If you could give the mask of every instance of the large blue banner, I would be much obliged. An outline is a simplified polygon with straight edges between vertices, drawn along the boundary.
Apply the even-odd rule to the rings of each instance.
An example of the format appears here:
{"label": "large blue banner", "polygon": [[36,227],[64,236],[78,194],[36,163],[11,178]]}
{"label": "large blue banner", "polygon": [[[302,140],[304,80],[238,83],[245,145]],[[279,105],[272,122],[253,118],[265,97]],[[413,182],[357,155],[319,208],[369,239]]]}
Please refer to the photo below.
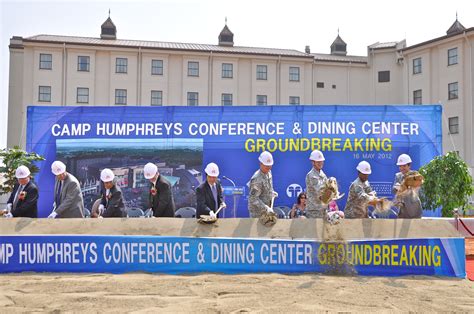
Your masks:
{"label": "large blue banner", "polygon": [[57,159],[62,160],[81,183],[86,205],[89,209],[99,193],[99,173],[102,168],[111,168],[117,177],[129,207],[147,208],[148,181],[143,178],[143,166],[148,162],[157,163],[160,172],[171,182],[177,207],[195,207],[195,189],[204,179],[204,169],[207,163],[214,162],[219,165],[222,183],[225,187],[227,208],[224,217],[248,217],[247,202],[247,184],[259,165],[257,157],[264,150],[272,151],[274,158],[273,176],[274,188],[280,194],[274,204],[291,207],[299,193],[305,189],[305,177],[311,166],[309,159],[310,152],[315,149],[323,150],[325,157],[324,173],[337,178],[342,192],[346,192],[346,197],[338,201],[339,208],[344,208],[349,186],[357,176],[356,165],[363,159],[371,163],[373,171],[369,180],[379,196],[391,196],[391,186],[398,168],[395,161],[401,153],[408,153],[413,160],[412,169],[417,169],[441,153],[441,105],[427,106],[318,106],[210,107],[60,107],[29,106],[27,116],[27,150],[36,152],[47,158],[39,164],[41,170],[35,178],[40,187],[39,216],[46,217],[52,209],[54,177],[50,170],[51,163]]}
{"label": "large blue banner", "polygon": [[297,240],[245,239],[227,238],[200,238],[145,236],[87,236],[0,236],[0,272],[96,272],[120,273],[140,271],[176,274],[208,272],[225,273],[273,272],[284,273],[320,272],[333,274],[386,276],[419,275],[465,277],[465,251],[463,238],[400,239],[338,242],[321,242]]}

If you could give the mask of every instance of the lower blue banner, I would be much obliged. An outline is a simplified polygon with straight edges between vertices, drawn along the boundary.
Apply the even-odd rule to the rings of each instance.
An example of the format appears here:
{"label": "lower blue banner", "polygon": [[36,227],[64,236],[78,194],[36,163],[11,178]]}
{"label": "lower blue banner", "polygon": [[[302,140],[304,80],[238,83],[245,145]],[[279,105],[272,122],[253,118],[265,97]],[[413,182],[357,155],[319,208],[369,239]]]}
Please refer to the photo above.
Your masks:
{"label": "lower blue banner", "polygon": [[0,273],[35,271],[36,272],[69,272],[122,273],[138,271],[174,274],[210,272],[231,274],[263,272],[290,273],[318,272],[322,273],[384,276],[423,275],[465,277],[465,255],[464,238],[437,238],[370,240],[339,242],[326,242],[297,240],[173,237],[147,236],[120,236],[69,235],[65,236],[0,236]]}

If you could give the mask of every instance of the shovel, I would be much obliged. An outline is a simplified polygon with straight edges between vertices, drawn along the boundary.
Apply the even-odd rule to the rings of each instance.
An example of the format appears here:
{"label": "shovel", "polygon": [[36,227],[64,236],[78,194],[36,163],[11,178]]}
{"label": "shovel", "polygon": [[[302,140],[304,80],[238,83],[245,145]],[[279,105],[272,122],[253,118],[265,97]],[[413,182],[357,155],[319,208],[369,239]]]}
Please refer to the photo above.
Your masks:
{"label": "shovel", "polygon": [[[259,221],[262,224],[267,227],[270,227],[276,224],[278,218],[277,217],[276,213],[272,212],[265,212],[260,216]],[[273,210],[275,196],[273,196],[271,202],[271,206],[269,207]]]}
{"label": "shovel", "polygon": [[217,216],[220,211],[227,206],[221,206],[218,209],[215,214],[216,216],[217,217],[213,218],[209,215],[201,215],[199,219],[198,218],[198,223],[207,224],[213,224],[218,220]]}

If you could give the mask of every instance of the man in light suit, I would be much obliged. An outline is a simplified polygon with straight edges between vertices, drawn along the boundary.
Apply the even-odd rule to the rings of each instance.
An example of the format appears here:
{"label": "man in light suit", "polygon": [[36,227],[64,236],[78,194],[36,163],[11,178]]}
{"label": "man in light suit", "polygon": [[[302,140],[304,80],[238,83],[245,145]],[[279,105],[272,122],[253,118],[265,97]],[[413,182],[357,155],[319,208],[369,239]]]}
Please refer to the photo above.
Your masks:
{"label": "man in light suit", "polygon": [[209,215],[213,218],[219,217],[216,214],[217,209],[221,206],[225,207],[225,203],[223,202],[222,191],[222,186],[217,178],[219,174],[219,170],[218,166],[214,163],[209,163],[205,169],[205,173],[207,174],[206,181],[196,188],[197,205],[197,209],[196,218],[199,219],[201,215]]}
{"label": "man in light suit", "polygon": [[101,194],[101,201],[98,207],[98,213],[91,213],[95,217],[126,217],[123,195],[120,188],[116,185],[114,180],[115,176],[111,169],[106,168],[101,171],[100,179],[103,183],[104,187]]}
{"label": "man in light suit", "polygon": [[422,207],[420,198],[417,190],[411,188],[405,192],[399,193],[404,180],[407,175],[411,172],[411,168],[412,160],[410,156],[406,154],[402,154],[398,157],[396,165],[400,167],[399,168],[400,172],[396,173],[395,177],[395,181],[392,190],[393,194],[395,194],[395,206],[399,208],[398,218],[422,218]]}
{"label": "man in light suit", "polygon": [[54,190],[54,199],[53,210],[47,218],[84,218],[84,206],[82,194],[79,182],[73,175],[67,172],[65,164],[60,161],[54,161],[51,167],[52,173],[56,176],[56,180]]}
{"label": "man in light suit", "polygon": [[175,205],[173,197],[171,188],[171,184],[159,173],[156,165],[152,163],[147,163],[144,168],[144,177],[149,180],[151,184],[150,188],[149,197],[149,205],[153,212],[154,217],[174,217],[175,209]]}
{"label": "man in light suit", "polygon": [[37,212],[38,190],[36,186],[30,177],[30,170],[24,165],[17,167],[15,175],[18,181],[13,190],[7,202],[7,208],[4,212],[4,217],[10,218],[15,217],[24,217],[37,218]]}

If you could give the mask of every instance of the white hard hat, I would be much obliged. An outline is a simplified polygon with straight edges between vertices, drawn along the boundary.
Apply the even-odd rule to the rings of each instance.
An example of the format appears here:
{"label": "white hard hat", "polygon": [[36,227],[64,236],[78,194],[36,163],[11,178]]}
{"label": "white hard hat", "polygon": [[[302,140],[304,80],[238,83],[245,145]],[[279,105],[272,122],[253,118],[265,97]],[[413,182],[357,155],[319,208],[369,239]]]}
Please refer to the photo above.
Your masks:
{"label": "white hard hat", "polygon": [[318,150],[313,150],[310,155],[310,157],[309,159],[313,161],[324,161],[325,159],[325,158],[322,152]]}
{"label": "white hard hat", "polygon": [[273,159],[271,152],[265,151],[261,153],[258,159],[260,162],[266,166],[272,166],[274,162]]}
{"label": "white hard hat", "polygon": [[208,176],[215,177],[219,176],[219,169],[216,163],[210,163],[206,166],[205,171],[205,172]]}
{"label": "white hard hat", "polygon": [[371,168],[370,164],[366,161],[361,161],[356,168],[359,171],[364,174],[371,174]]}
{"label": "white hard hat", "polygon": [[150,179],[154,177],[157,173],[158,172],[158,168],[155,164],[151,163],[147,163],[144,167],[144,176],[146,179]]}
{"label": "white hard hat", "polygon": [[401,154],[398,158],[396,165],[398,166],[405,165],[411,163],[412,163],[412,161],[409,155],[405,154]]}
{"label": "white hard hat", "polygon": [[23,179],[27,177],[31,174],[30,170],[26,166],[22,165],[16,169],[16,171],[15,175],[17,179]]}
{"label": "white hard hat", "polygon": [[100,178],[103,182],[109,182],[113,181],[113,180],[115,176],[111,169],[106,168],[101,171]]}
{"label": "white hard hat", "polygon": [[51,166],[52,172],[55,175],[59,175],[65,172],[66,172],[66,167],[64,163],[60,161],[54,161]]}

